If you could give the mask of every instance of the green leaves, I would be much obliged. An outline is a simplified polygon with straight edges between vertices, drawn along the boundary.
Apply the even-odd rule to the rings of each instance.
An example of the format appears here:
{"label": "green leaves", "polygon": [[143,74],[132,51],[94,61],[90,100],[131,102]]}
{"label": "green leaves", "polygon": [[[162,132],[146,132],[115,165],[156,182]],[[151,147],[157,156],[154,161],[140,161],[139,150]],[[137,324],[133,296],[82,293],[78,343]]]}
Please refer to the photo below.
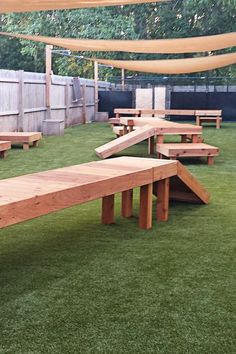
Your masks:
{"label": "green leaves", "polygon": [[[0,19],[0,27],[2,31],[26,33],[31,34],[39,34],[47,36],[56,36],[76,38],[121,39],[145,39],[168,38],[199,36],[236,31],[236,0],[177,0],[166,3],[155,3],[125,6],[121,7],[108,7],[102,8],[43,12],[39,13],[2,15]],[[0,64],[1,68],[32,70],[44,71],[44,45],[28,41],[7,39],[0,38]],[[84,61],[78,62],[75,58],[53,57],[53,68],[55,73],[87,76],[92,78],[93,72],[91,63]],[[78,53],[87,56],[97,56],[114,59],[149,59],[175,57],[179,56],[148,55],[124,53]],[[214,72],[226,75],[232,75],[233,69],[229,68]],[[101,75],[106,77],[108,70],[101,70]]]}

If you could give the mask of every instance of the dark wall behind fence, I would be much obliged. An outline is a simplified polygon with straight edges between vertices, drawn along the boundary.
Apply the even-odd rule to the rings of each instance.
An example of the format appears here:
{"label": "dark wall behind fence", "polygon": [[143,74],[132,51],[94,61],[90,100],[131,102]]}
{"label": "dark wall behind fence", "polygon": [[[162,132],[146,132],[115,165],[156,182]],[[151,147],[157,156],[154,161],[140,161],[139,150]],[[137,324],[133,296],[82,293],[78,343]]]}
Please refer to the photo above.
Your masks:
{"label": "dark wall behind fence", "polygon": [[131,108],[133,103],[133,92],[131,91],[99,91],[99,102],[98,111],[101,112],[108,112],[109,114],[109,118],[114,117],[114,109],[117,108]]}
{"label": "dark wall behind fence", "polygon": [[[173,109],[221,109],[223,112],[223,119],[226,121],[236,121],[236,92],[172,92],[171,94],[170,107]],[[186,117],[182,117],[182,119],[186,120]],[[193,119],[190,116],[189,119]],[[181,119],[181,117],[178,118]]]}

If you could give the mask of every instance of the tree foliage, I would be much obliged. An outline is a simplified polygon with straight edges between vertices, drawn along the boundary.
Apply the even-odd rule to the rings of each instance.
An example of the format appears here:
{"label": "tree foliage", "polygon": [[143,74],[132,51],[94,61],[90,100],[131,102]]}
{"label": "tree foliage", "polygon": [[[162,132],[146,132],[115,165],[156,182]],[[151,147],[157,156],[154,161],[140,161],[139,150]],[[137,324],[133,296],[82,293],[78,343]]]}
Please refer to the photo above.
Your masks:
{"label": "tree foliage", "polygon": [[[0,26],[2,31],[15,32],[30,34],[39,34],[49,36],[56,36],[76,38],[129,39],[145,39],[168,38],[187,37],[216,34],[236,31],[236,0],[176,0],[168,3],[154,3],[125,6],[75,10],[55,11],[35,13],[2,15],[0,19]],[[23,40],[0,38],[0,68],[19,69],[34,71],[44,71],[44,45]],[[54,54],[53,65],[54,73],[92,77],[92,63],[86,61],[79,61],[74,57],[66,58]],[[155,55],[124,53],[93,53],[94,56],[98,56],[116,59],[149,59],[173,57],[183,57],[183,55]],[[213,71],[211,75],[221,75],[232,76],[236,72],[233,67]],[[102,69],[101,72],[104,78],[109,75],[110,69]],[[91,56],[91,53],[79,53],[79,55]],[[113,76],[120,71],[113,70]]]}

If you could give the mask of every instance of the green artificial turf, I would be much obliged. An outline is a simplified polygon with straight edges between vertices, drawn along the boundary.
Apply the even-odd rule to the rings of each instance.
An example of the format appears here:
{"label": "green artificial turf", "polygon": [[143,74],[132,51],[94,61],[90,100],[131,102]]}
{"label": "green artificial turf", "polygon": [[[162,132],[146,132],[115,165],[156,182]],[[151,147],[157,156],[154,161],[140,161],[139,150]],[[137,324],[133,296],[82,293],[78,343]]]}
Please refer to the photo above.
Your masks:
{"label": "green artificial turf", "polygon": [[[198,160],[183,162],[211,193],[211,203],[206,206],[192,205],[176,203],[171,205],[169,222],[165,223],[154,223],[151,231],[140,230],[137,223],[138,211],[138,191],[135,190],[134,217],[128,220],[121,219],[119,197],[116,206],[116,224],[111,226],[100,225],[100,201],[92,202],[0,230],[0,353],[22,354],[35,353],[125,353],[216,354],[235,353],[235,246],[236,224],[236,124],[224,123],[222,129],[204,128],[205,142],[220,147],[220,156],[216,158],[214,167]],[[111,128],[104,124],[92,124],[68,129],[64,137],[45,137],[38,148],[25,152],[20,148],[15,148],[10,151],[6,160],[0,161],[0,179],[95,160],[94,148],[110,140],[112,136]],[[145,142],[123,152],[123,155],[148,156]]]}

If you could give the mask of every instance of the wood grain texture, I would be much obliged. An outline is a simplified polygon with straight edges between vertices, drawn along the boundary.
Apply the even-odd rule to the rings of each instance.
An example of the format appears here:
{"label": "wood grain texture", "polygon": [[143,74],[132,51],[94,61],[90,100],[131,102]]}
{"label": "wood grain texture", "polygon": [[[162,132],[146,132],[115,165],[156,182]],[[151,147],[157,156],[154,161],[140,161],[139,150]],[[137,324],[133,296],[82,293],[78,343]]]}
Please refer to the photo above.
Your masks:
{"label": "wood grain texture", "polygon": [[157,182],[157,214],[156,212],[157,217],[157,221],[168,221],[169,213],[169,192],[170,182],[169,178],[167,178]]}
{"label": "wood grain texture", "polygon": [[127,148],[140,142],[154,135],[154,129],[150,126],[147,125],[137,130],[131,132],[114,140],[95,149],[96,154],[101,158],[104,159]]}
{"label": "wood grain texture", "polygon": [[151,227],[151,201],[152,187],[153,183],[170,177],[177,176],[197,197],[201,203],[208,203],[209,195],[193,176],[178,161],[159,160],[146,158],[120,157],[120,158],[98,161],[42,172],[6,179],[0,181],[0,228],[11,225],[43,215],[90,201],[103,198],[103,219],[104,223],[109,223],[113,222],[112,212],[113,206],[113,194],[123,192],[122,214],[127,217],[132,215],[132,188],[141,187],[140,224],[141,227],[147,229]]}
{"label": "wood grain texture", "polygon": [[139,227],[142,229],[150,229],[152,226],[152,199],[153,189],[153,185],[152,183],[147,185],[141,186],[140,191],[140,204],[139,223]]}

